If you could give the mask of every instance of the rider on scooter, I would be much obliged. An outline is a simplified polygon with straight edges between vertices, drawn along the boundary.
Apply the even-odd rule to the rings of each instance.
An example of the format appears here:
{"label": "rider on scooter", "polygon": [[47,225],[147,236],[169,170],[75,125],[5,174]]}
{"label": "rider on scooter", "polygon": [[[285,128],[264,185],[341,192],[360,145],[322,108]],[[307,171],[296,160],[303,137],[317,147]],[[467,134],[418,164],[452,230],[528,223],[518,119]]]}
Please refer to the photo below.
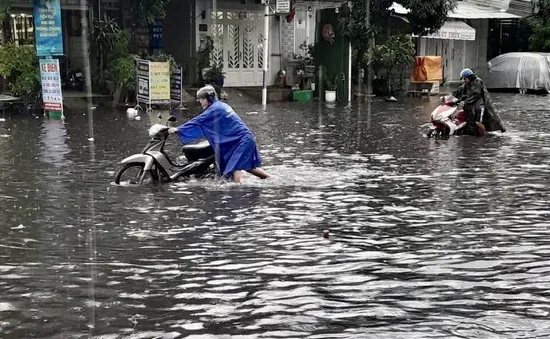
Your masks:
{"label": "rider on scooter", "polygon": [[502,124],[501,120],[492,103],[488,92],[483,82],[479,77],[475,75],[471,69],[467,68],[460,72],[460,78],[465,81],[460,87],[453,91],[452,95],[464,103],[464,111],[466,115],[467,124],[465,128],[469,134],[483,134],[485,130],[490,131],[499,130],[504,133],[506,130]]}
{"label": "rider on scooter", "polygon": [[254,136],[247,126],[229,105],[218,100],[214,87],[208,85],[197,90],[197,98],[205,111],[201,114],[176,128],[170,128],[169,133],[177,133],[182,143],[189,143],[204,137],[208,140],[215,152],[216,163],[222,176],[231,178],[238,183],[242,183],[242,171],[246,171],[262,179],[266,179],[271,176],[260,167],[261,163],[261,157],[257,149]]}

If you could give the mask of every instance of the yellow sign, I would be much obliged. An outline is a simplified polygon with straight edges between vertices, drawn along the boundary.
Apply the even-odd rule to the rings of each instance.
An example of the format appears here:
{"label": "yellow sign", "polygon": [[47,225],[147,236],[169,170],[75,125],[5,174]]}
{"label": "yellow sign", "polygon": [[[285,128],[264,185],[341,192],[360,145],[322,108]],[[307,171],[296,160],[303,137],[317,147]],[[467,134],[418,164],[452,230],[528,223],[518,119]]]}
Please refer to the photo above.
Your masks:
{"label": "yellow sign", "polygon": [[152,103],[163,101],[170,101],[170,62],[150,62],[150,74],[151,88],[150,99]]}

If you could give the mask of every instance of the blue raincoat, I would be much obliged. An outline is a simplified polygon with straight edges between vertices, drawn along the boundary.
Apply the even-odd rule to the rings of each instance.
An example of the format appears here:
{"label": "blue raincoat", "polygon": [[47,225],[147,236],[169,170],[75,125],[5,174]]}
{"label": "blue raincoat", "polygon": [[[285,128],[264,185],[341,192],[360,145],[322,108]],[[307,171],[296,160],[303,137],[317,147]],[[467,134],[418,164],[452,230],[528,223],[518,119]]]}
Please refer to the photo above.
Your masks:
{"label": "blue raincoat", "polygon": [[224,176],[231,176],[236,170],[251,170],[260,167],[261,163],[261,157],[257,149],[255,139],[251,131],[230,106],[225,103],[216,100],[200,115],[183,124],[177,128],[177,133],[182,143],[190,143],[202,138],[206,138],[215,151],[215,156],[219,171]]}

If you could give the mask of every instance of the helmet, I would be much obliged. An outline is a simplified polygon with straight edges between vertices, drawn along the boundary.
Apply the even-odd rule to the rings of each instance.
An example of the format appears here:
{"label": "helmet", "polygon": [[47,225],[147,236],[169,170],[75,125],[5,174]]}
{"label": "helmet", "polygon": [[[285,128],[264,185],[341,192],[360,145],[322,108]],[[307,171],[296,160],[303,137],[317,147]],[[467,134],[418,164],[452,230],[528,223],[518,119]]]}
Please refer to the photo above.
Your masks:
{"label": "helmet", "polygon": [[472,69],[466,68],[462,70],[460,74],[460,78],[463,79],[467,77],[468,77],[473,74],[473,71],[471,70]]}
{"label": "helmet", "polygon": [[214,87],[210,85],[206,85],[198,90],[196,94],[197,99],[207,99],[208,102],[211,103],[218,100],[217,94],[215,89]]}

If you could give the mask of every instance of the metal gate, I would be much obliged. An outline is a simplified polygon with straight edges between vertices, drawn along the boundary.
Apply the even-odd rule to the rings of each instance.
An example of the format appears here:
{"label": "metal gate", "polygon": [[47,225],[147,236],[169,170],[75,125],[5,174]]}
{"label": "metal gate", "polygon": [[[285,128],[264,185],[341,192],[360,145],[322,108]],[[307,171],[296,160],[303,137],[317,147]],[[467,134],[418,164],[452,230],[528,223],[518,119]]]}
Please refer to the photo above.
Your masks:
{"label": "metal gate", "polygon": [[230,87],[243,86],[261,86],[263,83],[263,75],[262,71],[264,66],[263,53],[263,45],[264,41],[263,32],[263,22],[264,16],[263,12],[219,10],[210,12],[208,16],[210,20],[209,24],[210,32],[214,44],[211,62],[214,65],[222,66],[225,73],[225,82],[224,86]]}

